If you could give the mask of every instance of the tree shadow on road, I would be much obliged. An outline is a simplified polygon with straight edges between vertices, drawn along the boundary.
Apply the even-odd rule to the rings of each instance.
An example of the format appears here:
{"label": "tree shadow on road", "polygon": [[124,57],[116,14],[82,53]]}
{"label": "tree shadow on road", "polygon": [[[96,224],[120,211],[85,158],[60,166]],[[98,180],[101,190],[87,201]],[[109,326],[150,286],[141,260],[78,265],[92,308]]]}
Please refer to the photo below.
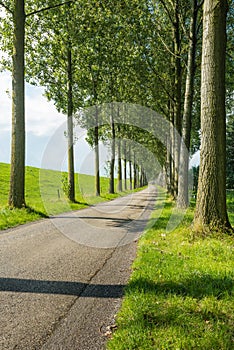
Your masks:
{"label": "tree shadow on road", "polygon": [[27,293],[64,295],[77,296],[97,298],[122,298],[125,286],[126,285],[118,284],[120,285],[112,284],[114,285],[109,284],[105,285],[99,284],[92,284],[79,282],[59,281],[37,280],[31,279],[9,278],[0,278],[0,291],[5,292]]}

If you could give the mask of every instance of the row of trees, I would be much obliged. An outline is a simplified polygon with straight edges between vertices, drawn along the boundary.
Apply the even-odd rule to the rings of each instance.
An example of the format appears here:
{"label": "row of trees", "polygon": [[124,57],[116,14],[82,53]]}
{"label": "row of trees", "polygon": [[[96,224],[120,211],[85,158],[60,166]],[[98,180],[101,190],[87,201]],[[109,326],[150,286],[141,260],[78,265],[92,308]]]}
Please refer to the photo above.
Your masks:
{"label": "row of trees", "polygon": [[[226,23],[228,8],[228,0],[187,1],[183,0],[164,1],[134,0],[130,2],[120,1],[114,4],[110,1],[58,1],[9,0],[0,2],[0,6],[6,9],[6,16],[1,23],[2,47],[13,58],[12,62],[5,60],[3,65],[12,70],[13,84],[11,183],[9,205],[20,207],[25,204],[24,197],[24,169],[25,147],[24,136],[25,132],[24,119],[24,78],[33,83],[45,86],[47,99],[53,100],[58,110],[67,114],[69,193],[69,200],[75,200],[73,135],[74,115],[82,126],[87,128],[89,142],[95,148],[96,160],[96,193],[100,195],[99,164],[99,139],[110,144],[111,150],[110,173],[110,192],[114,191],[113,182],[116,149],[120,165],[121,160],[132,162],[132,156],[127,158],[126,148],[133,148],[127,153],[133,155],[137,148],[130,140],[139,143],[153,155],[166,173],[168,189],[177,200],[178,207],[186,207],[188,203],[188,171],[189,155],[195,152],[200,146],[200,130],[202,139],[200,175],[199,179],[197,208],[195,218],[197,225],[221,225],[229,227],[226,210],[225,183],[225,76],[226,27],[228,35],[228,53],[232,48],[233,2],[229,1],[230,8],[227,28]],[[164,129],[159,124],[161,119],[148,112],[146,124],[138,121],[144,117],[138,113],[127,113],[126,103],[137,104],[154,110],[161,114],[164,121]],[[233,91],[233,81],[229,73],[226,80],[227,98],[232,108],[231,97]],[[101,113],[98,106],[108,102],[110,107],[104,121],[100,122]],[[233,68],[233,58],[228,56],[227,62],[228,74]],[[113,101],[125,102],[118,117],[118,104],[113,107]],[[144,166],[150,162],[143,151]],[[157,128],[162,131],[163,140],[158,137]],[[88,108],[89,113],[81,112]]]}

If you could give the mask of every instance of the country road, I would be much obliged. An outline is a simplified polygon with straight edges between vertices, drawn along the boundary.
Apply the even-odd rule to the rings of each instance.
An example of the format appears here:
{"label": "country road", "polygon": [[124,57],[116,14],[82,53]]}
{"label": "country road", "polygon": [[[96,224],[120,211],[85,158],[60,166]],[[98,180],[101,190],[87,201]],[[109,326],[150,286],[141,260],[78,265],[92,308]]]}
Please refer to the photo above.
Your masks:
{"label": "country road", "polygon": [[120,306],[124,287],[128,280],[131,271],[130,267],[136,252],[136,242],[145,227],[156,200],[156,192],[154,187],[150,186],[143,191],[86,209],[53,217],[6,231],[0,232],[0,350],[20,349],[24,350],[37,349],[49,350],[54,349],[84,350],[101,349],[105,348],[109,326],[114,325],[114,317]]}

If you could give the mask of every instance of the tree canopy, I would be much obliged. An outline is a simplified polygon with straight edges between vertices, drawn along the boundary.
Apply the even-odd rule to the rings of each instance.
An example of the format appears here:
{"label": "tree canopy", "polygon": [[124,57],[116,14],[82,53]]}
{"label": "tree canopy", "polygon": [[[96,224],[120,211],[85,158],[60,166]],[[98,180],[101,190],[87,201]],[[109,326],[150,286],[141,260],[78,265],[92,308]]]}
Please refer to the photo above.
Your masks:
{"label": "tree canopy", "polygon": [[[5,0],[0,2],[0,7],[5,15],[1,18],[0,31],[1,48],[4,53],[1,61],[2,69],[12,70],[13,80],[13,87],[12,138],[12,166],[11,189],[9,204],[19,207],[25,205],[24,194],[25,123],[24,110],[24,79],[33,84],[45,86],[45,96],[54,102],[57,110],[67,115],[67,129],[68,143],[70,200],[75,200],[74,185],[73,136],[74,114],[78,123],[87,129],[89,142],[96,148],[96,173],[99,177],[99,144],[101,140],[112,146],[112,160],[116,154],[124,159],[126,172],[126,158],[128,153],[128,162],[133,162],[134,149],[137,143],[144,147],[156,157],[166,176],[168,189],[176,200],[178,195],[182,205],[188,205],[188,183],[179,175],[188,173],[188,157],[192,155],[199,149],[203,130],[200,118],[202,109],[200,93],[205,70],[201,58],[204,51],[205,34],[204,25],[208,10],[213,10],[212,2],[193,0],[154,1],[148,0],[119,1],[117,2],[93,0],[75,1],[50,0],[42,1]],[[226,105],[228,118],[227,137],[227,187],[231,186],[233,165],[232,153],[234,69],[233,50],[234,37],[233,33],[234,19],[233,1],[221,1],[217,4],[227,7],[227,24],[223,29],[223,38],[227,38],[227,44],[223,54],[223,59],[226,63],[225,83],[221,86],[226,92],[223,98]],[[121,111],[121,117],[113,117],[109,111],[104,117],[100,114],[99,105],[117,103],[143,106],[158,113],[171,125],[165,144],[156,138],[153,130],[160,129],[153,114],[147,121],[147,127],[142,129],[138,124],[139,113],[134,114]],[[216,60],[218,53],[215,52],[216,72],[221,63]],[[92,106],[96,106],[91,114],[84,111]],[[97,180],[97,194],[100,194],[100,184]],[[182,151],[185,143],[187,156]],[[182,172],[182,163],[187,163]],[[208,167],[209,174],[214,172]],[[142,164],[139,157],[139,169]],[[212,45],[210,36],[208,43]],[[223,40],[219,37],[217,43]]]}

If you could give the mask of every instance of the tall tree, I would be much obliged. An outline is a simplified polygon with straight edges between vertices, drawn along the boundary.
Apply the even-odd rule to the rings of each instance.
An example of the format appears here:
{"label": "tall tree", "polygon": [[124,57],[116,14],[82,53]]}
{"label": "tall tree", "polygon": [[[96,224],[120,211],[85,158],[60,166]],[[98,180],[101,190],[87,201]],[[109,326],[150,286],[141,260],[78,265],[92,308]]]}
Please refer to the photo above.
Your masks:
{"label": "tall tree", "polygon": [[122,183],[122,155],[121,142],[120,127],[118,124],[117,128],[118,134],[118,191],[121,192],[122,192],[123,188]]}
{"label": "tall tree", "polygon": [[67,138],[68,148],[67,152],[68,156],[68,199],[73,202],[75,201],[74,150],[73,123],[73,116],[80,104],[80,99],[78,95],[80,94],[79,84],[77,70],[78,72],[78,54],[80,46],[80,32],[76,27],[76,23],[79,18],[77,14],[78,10],[73,4],[67,2],[67,6],[61,6],[44,14],[39,13],[30,24],[35,29],[35,33],[32,38],[34,41],[34,49],[30,52],[28,60],[28,80],[34,84],[39,84],[45,87],[45,94],[48,99],[53,101],[57,110],[67,116],[67,130],[66,134]]}
{"label": "tall tree", "polygon": [[9,206],[20,208],[25,205],[25,105],[24,98],[25,94],[24,79],[24,70],[25,26],[25,15],[24,0],[15,0],[13,6],[13,43],[12,87],[12,130],[11,153],[11,170],[10,181]]}
{"label": "tall tree", "polygon": [[67,126],[68,148],[68,199],[73,202],[75,202],[75,180],[74,157],[74,147],[73,142],[74,144],[73,125],[73,114],[74,110],[73,105],[73,77],[72,54],[72,50],[71,45],[72,44],[68,43],[67,56]]}
{"label": "tall tree", "polygon": [[227,130],[227,165],[226,163],[227,176],[226,185],[228,189],[234,189],[234,116],[233,114],[228,117]]}
{"label": "tall tree", "polygon": [[203,33],[202,56],[201,100],[201,154],[200,165],[197,200],[194,223],[196,229],[212,228],[229,229],[230,225],[227,214],[226,205],[226,154],[225,145],[226,123],[225,100],[225,64],[226,42],[226,19],[228,7],[227,0],[205,0],[203,10]]}
{"label": "tall tree", "polygon": [[111,104],[111,112],[110,110],[111,117],[110,115],[111,121],[110,120],[111,128],[111,155],[110,166],[110,170],[109,189],[109,193],[113,194],[115,192],[114,183],[114,178],[115,160],[115,154],[116,144],[115,137],[116,131],[115,131],[114,112],[114,106],[112,102]]}
{"label": "tall tree", "polygon": [[[11,151],[11,167],[10,184],[9,199],[8,201],[10,206],[20,208],[25,206],[25,81],[24,83],[25,75],[25,28],[26,18],[30,17],[37,13],[50,10],[51,9],[63,5],[63,3],[48,6],[44,8],[37,10],[34,9],[34,3],[30,3],[29,10],[26,14],[25,7],[25,0],[11,0],[13,1],[0,2],[0,6],[4,7],[12,16],[13,30],[13,40],[12,44],[13,50],[10,49],[10,54],[12,54],[12,128]],[[6,36],[10,36],[9,32],[1,34]]]}
{"label": "tall tree", "polygon": [[196,67],[195,63],[196,55],[197,39],[199,27],[197,25],[198,11],[203,1],[199,4],[197,0],[192,0],[192,10],[190,22],[189,41],[189,46],[187,62],[187,70],[185,92],[183,117],[182,134],[180,153],[179,175],[178,184],[178,190],[177,207],[181,208],[185,208],[189,205],[188,184],[189,157],[190,144],[191,138],[192,116],[192,110],[194,93],[194,89],[195,71]]}

